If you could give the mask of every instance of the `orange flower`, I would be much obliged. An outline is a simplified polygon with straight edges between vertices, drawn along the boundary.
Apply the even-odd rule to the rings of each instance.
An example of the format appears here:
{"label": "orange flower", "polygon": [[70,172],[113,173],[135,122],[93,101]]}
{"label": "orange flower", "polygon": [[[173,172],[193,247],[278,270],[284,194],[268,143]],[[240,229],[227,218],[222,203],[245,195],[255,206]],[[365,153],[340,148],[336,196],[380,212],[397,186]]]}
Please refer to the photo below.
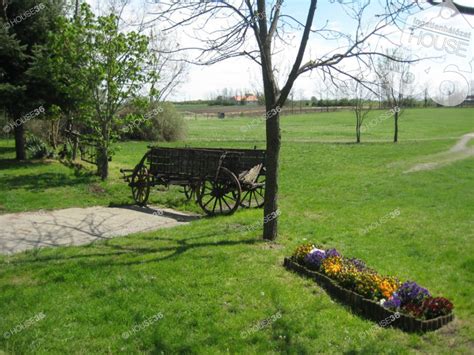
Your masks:
{"label": "orange flower", "polygon": [[378,286],[381,293],[385,298],[390,298],[397,289],[399,288],[400,284],[398,280],[394,278],[388,277],[384,277],[380,282]]}

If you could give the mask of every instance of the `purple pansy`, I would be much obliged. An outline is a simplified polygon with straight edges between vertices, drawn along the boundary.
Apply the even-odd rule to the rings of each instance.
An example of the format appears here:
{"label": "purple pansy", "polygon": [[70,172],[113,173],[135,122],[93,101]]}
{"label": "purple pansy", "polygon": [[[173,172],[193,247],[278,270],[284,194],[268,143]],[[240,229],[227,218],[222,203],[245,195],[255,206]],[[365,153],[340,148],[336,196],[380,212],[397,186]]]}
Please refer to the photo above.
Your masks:
{"label": "purple pansy", "polygon": [[315,269],[319,269],[321,265],[323,260],[326,258],[326,253],[322,250],[316,249],[311,252],[305,257],[305,262],[308,267]]}
{"label": "purple pansy", "polygon": [[427,289],[420,286],[415,282],[409,281],[403,283],[400,287],[396,292],[400,300],[402,306],[409,304],[421,304],[425,298],[432,296]]}
{"label": "purple pansy", "polygon": [[342,255],[334,248],[330,249],[329,248],[326,252],[326,256],[327,258],[332,257],[339,257]]}
{"label": "purple pansy", "polygon": [[401,306],[401,300],[398,295],[397,293],[394,293],[391,298],[384,302],[383,306],[386,308],[391,309],[399,309]]}
{"label": "purple pansy", "polygon": [[351,264],[359,271],[365,270],[367,268],[365,263],[361,260],[356,258],[351,258],[346,260]]}

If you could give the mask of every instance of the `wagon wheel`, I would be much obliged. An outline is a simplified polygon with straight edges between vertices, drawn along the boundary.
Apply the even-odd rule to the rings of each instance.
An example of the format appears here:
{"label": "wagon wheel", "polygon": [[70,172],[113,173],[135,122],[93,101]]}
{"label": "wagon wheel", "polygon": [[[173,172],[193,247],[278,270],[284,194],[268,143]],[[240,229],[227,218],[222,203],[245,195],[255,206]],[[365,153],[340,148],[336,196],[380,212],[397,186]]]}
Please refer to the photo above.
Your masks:
{"label": "wagon wheel", "polygon": [[190,185],[184,185],[183,187],[183,191],[186,197],[187,201],[189,201],[194,198],[196,198],[197,192],[199,188],[199,185],[197,184],[192,184]]}
{"label": "wagon wheel", "polygon": [[150,191],[150,176],[147,169],[143,164],[140,164],[135,168],[130,185],[132,189],[132,194],[135,201],[138,205],[143,206],[147,203]]}
{"label": "wagon wheel", "polygon": [[245,208],[260,208],[264,206],[265,198],[264,200],[265,192],[265,175],[259,175],[253,185],[243,189],[240,205]]}
{"label": "wagon wheel", "polygon": [[237,178],[231,171],[226,168],[221,168],[220,172],[217,179],[205,179],[198,190],[198,203],[203,210],[210,216],[217,215],[229,215],[234,213],[239,206],[241,193],[241,189],[240,184]]}

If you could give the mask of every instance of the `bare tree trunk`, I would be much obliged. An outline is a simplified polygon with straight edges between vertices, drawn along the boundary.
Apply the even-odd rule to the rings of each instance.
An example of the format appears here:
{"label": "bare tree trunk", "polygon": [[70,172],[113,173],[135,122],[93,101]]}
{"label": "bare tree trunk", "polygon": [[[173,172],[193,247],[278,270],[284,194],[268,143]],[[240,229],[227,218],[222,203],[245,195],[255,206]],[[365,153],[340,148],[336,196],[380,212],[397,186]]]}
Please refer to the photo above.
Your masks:
{"label": "bare tree trunk", "polygon": [[[266,139],[267,143],[266,152],[266,168],[265,195],[264,215],[267,216],[267,221],[264,225],[263,238],[267,240],[274,240],[277,238],[278,230],[278,178],[279,158],[281,143],[281,136],[279,122],[280,120],[279,113],[277,113],[266,121]],[[267,106],[267,112],[271,111],[272,107]],[[272,219],[268,217],[273,216]]]}
{"label": "bare tree trunk", "polygon": [[78,0],[75,1],[75,6],[74,19],[77,20],[79,15],[80,1]]}
{"label": "bare tree trunk", "polygon": [[107,180],[109,171],[108,166],[108,150],[106,146],[102,146],[104,147],[97,147],[97,170],[99,177],[100,175],[101,180]]}
{"label": "bare tree trunk", "polygon": [[399,112],[395,111],[394,120],[394,143],[397,143],[398,141],[398,126]]}
{"label": "bare tree trunk", "polygon": [[97,150],[97,162],[98,174],[102,180],[107,180],[109,171],[108,166],[108,157],[109,135],[108,125],[107,121],[103,121],[101,129],[101,138],[98,143]]}
{"label": "bare tree trunk", "polygon": [[15,123],[14,134],[15,140],[16,160],[25,160],[26,158],[25,143],[25,137],[24,139],[25,132],[23,123],[17,124],[16,123],[16,122],[20,121],[19,118],[15,117]]}
{"label": "bare tree trunk", "polygon": [[72,139],[72,153],[71,160],[74,161],[75,161],[77,157],[77,153],[79,142],[79,137],[75,136]]}

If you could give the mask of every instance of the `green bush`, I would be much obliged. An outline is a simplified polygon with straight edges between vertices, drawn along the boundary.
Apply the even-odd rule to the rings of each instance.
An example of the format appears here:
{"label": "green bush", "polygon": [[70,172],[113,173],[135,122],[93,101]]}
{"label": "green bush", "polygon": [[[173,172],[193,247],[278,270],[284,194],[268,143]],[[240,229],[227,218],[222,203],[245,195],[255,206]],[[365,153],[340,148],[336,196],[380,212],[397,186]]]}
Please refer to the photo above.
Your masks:
{"label": "green bush", "polygon": [[122,134],[122,138],[135,140],[156,141],[174,141],[184,139],[186,134],[186,128],[185,121],[179,112],[175,108],[173,104],[169,103],[155,103],[146,112],[139,115],[138,110],[130,109],[129,107],[127,114],[135,114],[137,117],[124,125],[121,129]]}
{"label": "green bush", "polygon": [[32,159],[40,159],[52,157],[53,153],[49,146],[40,138],[36,136],[31,134],[27,134],[25,142],[25,148],[29,158]]}

